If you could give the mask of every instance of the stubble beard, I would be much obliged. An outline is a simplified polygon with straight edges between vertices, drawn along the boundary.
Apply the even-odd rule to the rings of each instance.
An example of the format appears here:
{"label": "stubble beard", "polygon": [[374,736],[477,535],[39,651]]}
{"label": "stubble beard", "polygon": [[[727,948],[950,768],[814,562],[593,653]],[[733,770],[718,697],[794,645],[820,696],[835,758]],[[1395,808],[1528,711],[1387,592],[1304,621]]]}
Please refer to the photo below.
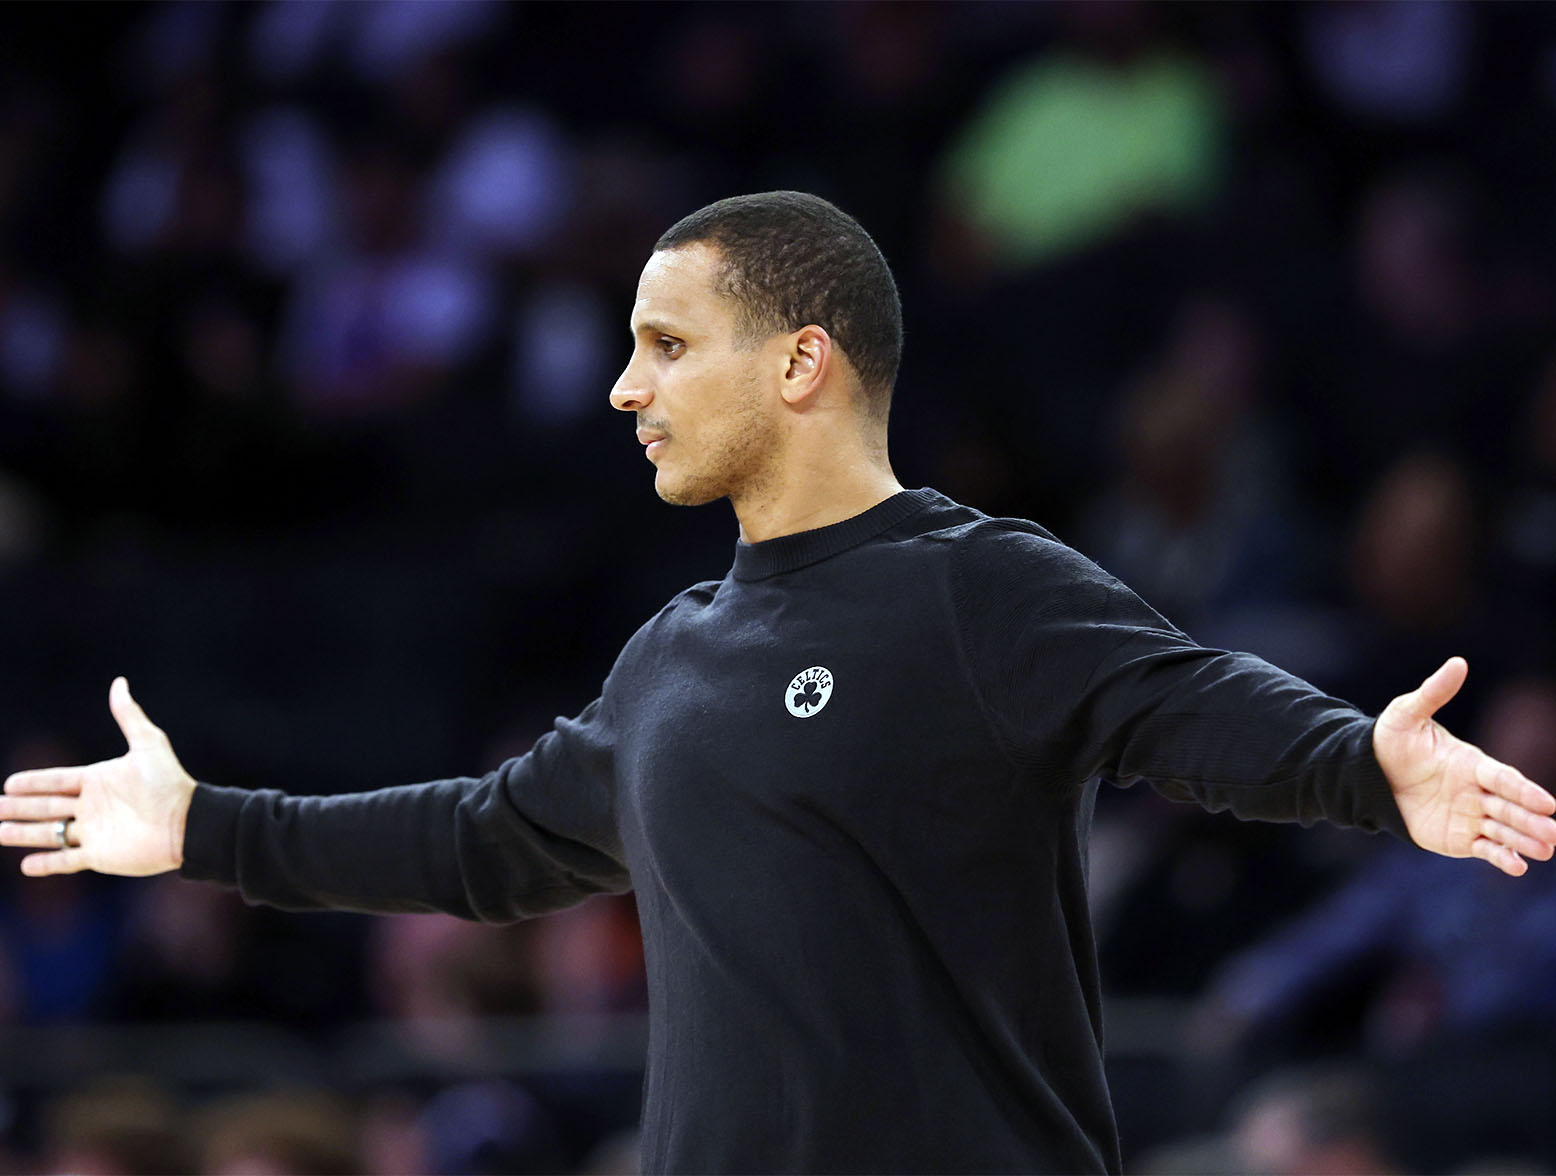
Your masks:
{"label": "stubble beard", "polygon": [[701,444],[702,454],[693,456],[697,466],[673,478],[656,477],[655,489],[662,500],[673,505],[698,506],[729,497],[736,503],[763,494],[771,478],[771,471],[777,450],[775,425],[762,410],[757,382],[753,379],[734,400],[727,415]]}

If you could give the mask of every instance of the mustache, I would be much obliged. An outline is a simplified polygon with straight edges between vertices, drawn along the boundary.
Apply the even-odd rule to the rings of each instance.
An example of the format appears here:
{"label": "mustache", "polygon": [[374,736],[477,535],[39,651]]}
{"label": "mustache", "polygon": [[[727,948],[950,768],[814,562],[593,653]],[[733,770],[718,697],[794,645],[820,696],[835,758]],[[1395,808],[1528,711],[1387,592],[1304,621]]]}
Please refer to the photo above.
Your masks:
{"label": "mustache", "polygon": [[636,424],[637,429],[661,433],[667,440],[671,435],[667,422],[638,418]]}

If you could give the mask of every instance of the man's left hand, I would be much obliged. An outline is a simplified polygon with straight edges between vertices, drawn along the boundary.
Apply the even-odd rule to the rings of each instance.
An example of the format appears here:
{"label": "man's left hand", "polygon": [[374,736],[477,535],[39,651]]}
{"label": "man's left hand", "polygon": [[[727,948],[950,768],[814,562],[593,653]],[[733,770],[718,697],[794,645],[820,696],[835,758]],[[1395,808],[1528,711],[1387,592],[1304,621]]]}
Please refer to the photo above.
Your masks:
{"label": "man's left hand", "polygon": [[1512,768],[1448,732],[1431,717],[1459,691],[1469,670],[1463,657],[1450,658],[1416,690],[1393,699],[1376,721],[1372,744],[1412,839],[1421,847],[1449,857],[1479,857],[1514,877],[1528,869],[1525,859],[1549,860],[1556,851],[1556,798]]}

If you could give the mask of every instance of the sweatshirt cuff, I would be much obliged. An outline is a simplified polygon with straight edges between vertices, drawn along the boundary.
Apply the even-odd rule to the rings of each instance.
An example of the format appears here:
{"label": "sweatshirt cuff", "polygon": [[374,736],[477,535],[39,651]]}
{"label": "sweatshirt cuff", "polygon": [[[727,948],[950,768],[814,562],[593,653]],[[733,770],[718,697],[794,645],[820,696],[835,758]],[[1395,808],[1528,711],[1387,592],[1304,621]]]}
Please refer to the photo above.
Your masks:
{"label": "sweatshirt cuff", "polygon": [[1407,844],[1414,845],[1385,774],[1377,761],[1373,748],[1372,738],[1375,721],[1362,728],[1365,738],[1364,746],[1358,748],[1356,757],[1357,789],[1361,804],[1362,827],[1372,831],[1386,831]]}
{"label": "sweatshirt cuff", "polygon": [[187,879],[236,885],[236,850],[239,813],[249,793],[241,789],[218,787],[198,782],[187,814],[180,876]]}

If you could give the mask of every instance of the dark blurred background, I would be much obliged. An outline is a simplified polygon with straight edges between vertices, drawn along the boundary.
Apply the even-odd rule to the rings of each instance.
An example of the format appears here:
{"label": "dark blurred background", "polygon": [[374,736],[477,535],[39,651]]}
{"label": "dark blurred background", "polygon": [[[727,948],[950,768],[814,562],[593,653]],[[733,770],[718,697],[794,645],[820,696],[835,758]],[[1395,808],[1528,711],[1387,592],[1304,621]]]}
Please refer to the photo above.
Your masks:
{"label": "dark blurred background", "polygon": [[[874,233],[902,284],[909,341],[892,424],[897,473],[991,512],[1034,518],[1120,576],[1203,643],[1253,650],[1372,711],[1455,653],[1470,658],[1471,680],[1443,719],[1550,786],[1556,769],[1556,8],[1522,4],[500,4],[303,2],[0,6],[0,747],[6,771],[118,754],[106,687],[121,672],[196,776],[225,784],[328,793],[488,770],[591,698],[626,636],[687,582],[723,575],[736,537],[728,508],[667,509],[607,391],[625,359],[635,278],[659,231],[723,195],[791,186],[832,198]],[[631,899],[598,901],[537,924],[491,930],[437,917],[285,916],[171,878],[19,880],[10,852],[0,879],[0,1172],[630,1172],[641,1077],[643,972]],[[1341,831],[1238,825],[1134,791],[1104,790],[1097,817],[1092,886],[1110,1006],[1110,1062],[1129,1166],[1139,1172],[1556,1171],[1556,868],[1538,865],[1520,882]]]}

